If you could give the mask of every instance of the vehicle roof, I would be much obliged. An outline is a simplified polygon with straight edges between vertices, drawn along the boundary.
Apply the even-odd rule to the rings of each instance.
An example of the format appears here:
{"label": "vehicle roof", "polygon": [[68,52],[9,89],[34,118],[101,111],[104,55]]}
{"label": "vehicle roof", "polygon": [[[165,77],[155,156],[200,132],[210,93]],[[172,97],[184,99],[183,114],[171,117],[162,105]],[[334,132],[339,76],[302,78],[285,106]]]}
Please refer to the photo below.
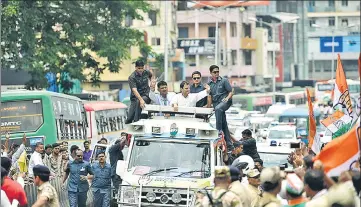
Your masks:
{"label": "vehicle roof", "polygon": [[10,97],[22,97],[27,98],[25,97],[40,96],[53,96],[60,97],[80,101],[82,100],[77,97],[65,94],[52,92],[48,91],[38,91],[22,90],[19,90],[15,91],[6,91],[1,93],[1,97],[3,98]]}
{"label": "vehicle roof", "polygon": [[[283,111],[283,112],[280,116],[299,117],[308,117],[309,115],[309,113],[308,106],[304,105],[305,106],[299,106],[292,108],[287,109]],[[314,116],[320,116],[320,111],[318,109],[314,109]]]}
{"label": "vehicle roof", "polygon": [[87,101],[85,102],[84,103],[84,107],[86,111],[99,111],[103,110],[118,109],[126,109],[127,107],[124,103],[112,101]]}
{"label": "vehicle roof", "polygon": [[292,149],[290,147],[280,146],[271,146],[267,143],[257,143],[257,151],[260,153],[264,153],[281,154],[288,154],[292,152]]}
{"label": "vehicle roof", "polygon": [[278,130],[283,131],[292,129],[291,130],[297,129],[296,128],[296,126],[294,125],[276,125],[278,126],[273,126],[268,129],[271,130]]}
{"label": "vehicle roof", "polygon": [[276,103],[278,104],[271,105],[268,110],[267,109],[266,115],[277,115],[281,114],[286,110],[290,108],[293,108],[297,106],[293,104],[288,104]]}

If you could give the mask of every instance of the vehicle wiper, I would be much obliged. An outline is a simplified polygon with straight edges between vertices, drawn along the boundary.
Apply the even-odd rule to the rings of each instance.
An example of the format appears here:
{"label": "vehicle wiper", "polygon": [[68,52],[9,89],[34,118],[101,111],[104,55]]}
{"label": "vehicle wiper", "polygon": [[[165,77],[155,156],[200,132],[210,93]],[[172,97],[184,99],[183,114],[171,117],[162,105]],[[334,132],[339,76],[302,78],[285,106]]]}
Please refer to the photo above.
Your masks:
{"label": "vehicle wiper", "polygon": [[174,167],[170,168],[166,168],[154,170],[147,173],[143,175],[143,176],[152,174],[164,171],[168,171],[176,169],[178,169],[178,167]]}
{"label": "vehicle wiper", "polygon": [[204,170],[193,170],[191,171],[183,172],[180,174],[176,176],[173,177],[179,177],[185,174],[188,174],[196,172],[208,172]]}

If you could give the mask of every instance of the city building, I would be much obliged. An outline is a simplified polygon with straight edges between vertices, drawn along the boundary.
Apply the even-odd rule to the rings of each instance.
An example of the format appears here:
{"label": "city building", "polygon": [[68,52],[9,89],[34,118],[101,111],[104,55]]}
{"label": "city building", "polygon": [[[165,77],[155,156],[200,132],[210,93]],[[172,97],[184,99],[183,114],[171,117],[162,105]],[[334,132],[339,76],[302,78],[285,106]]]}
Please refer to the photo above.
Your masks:
{"label": "city building", "polygon": [[348,79],[358,79],[358,59],[360,51],[360,1],[345,0],[335,1],[337,0],[319,1],[312,0],[314,1],[308,1],[308,12],[309,24],[307,25],[309,38],[308,43],[309,51],[308,55],[309,63],[309,73],[311,78],[317,80],[327,80],[335,77],[335,72],[337,65],[337,54],[340,54],[344,70]]}
{"label": "city building", "polygon": [[[244,87],[256,84],[256,56],[257,42],[254,22],[249,21],[249,17],[255,17],[255,13],[243,11],[241,8],[225,8],[220,10],[208,9],[207,7],[199,9],[193,9],[186,5],[186,2],[179,1],[177,14],[178,36],[177,47],[183,49],[185,54],[185,78],[190,80],[192,72],[197,71],[201,71],[205,83],[210,78],[209,66],[215,64],[220,66],[220,72],[222,76],[227,76],[233,86]],[[218,31],[215,28],[218,23]],[[218,40],[216,37],[218,32]],[[215,43],[218,42],[218,47]]]}
{"label": "city building", "polygon": [[[182,51],[176,49],[176,38],[177,34],[176,19],[176,3],[173,1],[148,1],[152,9],[147,13],[142,13],[143,19],[145,20],[135,20],[128,17],[125,21],[125,26],[140,30],[144,32],[144,39],[147,44],[152,47],[153,51],[159,54],[164,54],[165,48],[166,35],[165,29],[168,29],[167,35],[168,33],[167,43],[169,63],[168,77],[168,81],[174,81],[181,78],[183,75],[182,73],[178,74],[178,71],[182,71],[183,64],[182,55]],[[103,99],[112,99],[121,100],[129,95],[130,91],[128,83],[128,77],[134,70],[134,66],[133,62],[141,55],[138,47],[133,47],[129,49],[131,59],[123,61],[123,65],[120,65],[119,73],[112,73],[108,70],[104,70],[104,73],[100,77],[101,81],[100,86],[93,86],[90,81],[86,82],[82,85],[84,92],[91,92],[102,97],[106,97]],[[153,57],[149,57],[149,63],[146,67],[153,70],[159,76],[162,72],[157,70],[158,68],[154,67],[152,63],[155,59]],[[100,58],[93,54],[94,58],[102,64],[106,64],[107,60],[104,58]],[[86,69],[83,74],[87,74],[90,72]],[[173,84],[170,84],[170,88],[173,89]],[[165,22],[167,22],[167,27],[165,26]],[[175,69],[173,73],[173,68]]]}
{"label": "city building", "polygon": [[[276,54],[276,66],[277,86],[288,86],[292,80],[301,80],[308,79],[308,58],[307,31],[308,27],[307,6],[307,1],[299,1],[286,0],[282,1],[270,1],[268,6],[261,6],[247,7],[247,11],[252,11],[256,13],[257,21],[257,27],[261,27],[268,30],[269,43],[272,41],[272,26],[276,27],[275,32],[275,41],[280,44],[280,50]],[[298,17],[298,18],[290,22],[290,17],[294,18],[294,15]]]}

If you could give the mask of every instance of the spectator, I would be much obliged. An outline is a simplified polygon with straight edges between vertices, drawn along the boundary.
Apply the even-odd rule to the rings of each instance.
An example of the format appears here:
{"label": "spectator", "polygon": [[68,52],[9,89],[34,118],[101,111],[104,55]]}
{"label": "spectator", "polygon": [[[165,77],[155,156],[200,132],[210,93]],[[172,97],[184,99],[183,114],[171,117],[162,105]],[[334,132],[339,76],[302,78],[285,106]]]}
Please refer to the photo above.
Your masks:
{"label": "spectator", "polygon": [[252,202],[251,197],[251,193],[247,187],[241,183],[243,173],[239,173],[241,172],[237,167],[231,166],[230,167],[231,183],[229,187],[229,190],[235,193],[240,199],[242,203],[242,206],[246,206],[250,207]]}
{"label": "spectator", "polygon": [[61,177],[63,173],[61,172],[63,171],[62,166],[62,156],[60,152],[60,144],[56,143],[55,142],[52,146],[53,150],[52,149],[52,154],[49,156],[48,161],[48,166],[51,172],[57,176]]}
{"label": "spectator", "polygon": [[207,96],[209,92],[209,86],[206,86],[204,90],[198,93],[194,93],[190,94],[189,87],[189,83],[186,81],[182,81],[180,85],[181,93],[175,95],[172,100],[171,103],[172,107],[174,107],[174,110],[177,111],[179,106],[182,107],[196,107],[196,103],[200,100]]}
{"label": "spectator", "polygon": [[128,138],[128,134],[124,132],[122,132],[121,135],[121,139],[116,141],[109,149],[109,155],[111,167],[112,168],[111,175],[114,188],[117,189],[121,183],[121,179],[116,173],[117,164],[118,160],[123,160],[124,158],[122,151],[123,150],[125,145],[129,146]]}
{"label": "spectator", "polygon": [[68,150],[68,142],[67,141],[63,141],[62,144],[64,148],[64,149]]}
{"label": "spectator", "polygon": [[4,182],[5,176],[9,173],[4,169],[6,168],[1,167],[1,198],[0,207],[7,207],[11,206],[11,204],[9,200],[9,199],[6,194],[2,187]]}
{"label": "spectator", "polygon": [[70,149],[70,154],[69,159],[70,161],[74,161],[76,158],[76,151],[80,148],[76,145],[72,145]]}
{"label": "spectator", "polygon": [[106,145],[108,142],[109,141],[105,138],[103,136],[100,140],[100,144],[102,144]]}
{"label": "spectator", "polygon": [[303,196],[304,186],[304,185],[302,181],[296,174],[292,173],[293,174],[288,174],[286,178],[286,194],[288,202],[288,206],[291,207],[301,207],[305,206],[307,201],[309,201]]}
{"label": "spectator", "polygon": [[305,170],[313,169],[312,168],[314,163],[313,161],[313,157],[315,156],[311,155],[307,155],[303,157],[303,166]]}
{"label": "spectator", "polygon": [[262,172],[263,168],[264,168],[263,165],[263,160],[259,158],[255,158],[257,159],[254,159],[255,164],[255,168],[260,172]]}
{"label": "spectator", "polygon": [[263,192],[261,195],[261,198],[258,206],[267,207],[281,206],[281,203],[277,196],[281,189],[281,180],[282,182],[281,172],[279,168],[278,167],[274,167],[270,168],[264,168],[260,176],[260,181]]}
{"label": "spectator", "polygon": [[69,161],[69,156],[68,151],[63,148],[61,148],[60,152],[62,160],[61,161],[61,176],[63,177],[65,173],[66,168]]}
{"label": "spectator", "polygon": [[149,97],[152,101],[154,104],[164,106],[169,106],[172,99],[174,95],[173,93],[168,93],[168,89],[167,84],[165,81],[162,81],[158,82],[157,86],[159,93],[159,94],[154,93],[155,89],[155,85],[156,81],[154,80],[152,80],[150,88]]}
{"label": "spectator", "polygon": [[36,165],[44,165],[43,158],[42,160],[42,155],[44,152],[44,144],[40,142],[37,142],[36,145],[34,153],[31,156],[29,163],[29,176],[32,177],[33,177],[33,167]]}
{"label": "spectator", "polygon": [[49,144],[45,146],[45,152],[47,156],[50,156],[52,152],[53,148],[52,145]]}
{"label": "spectator", "polygon": [[11,159],[12,159],[12,164],[14,170],[19,172],[20,170],[19,164],[20,158],[23,154],[25,152],[26,154],[25,150],[26,140],[26,135],[24,132],[23,136],[22,143],[18,149],[17,147],[17,149],[13,155]]}
{"label": "spectator", "polygon": [[106,163],[106,156],[104,152],[99,152],[97,156],[99,162],[94,163],[92,167],[92,172],[94,173],[93,177],[92,186],[92,190],[94,198],[94,206],[99,207],[109,207],[110,205],[110,200],[111,194],[110,196],[111,188],[111,168],[110,164]]}
{"label": "spectator", "polygon": [[37,165],[33,167],[34,177],[34,182],[37,187],[38,185],[37,200],[32,207],[40,207],[47,206],[56,207],[60,207],[59,202],[57,191],[55,189],[49,182],[50,173],[51,173],[47,166]]}
{"label": "spectator", "polygon": [[1,190],[5,191],[6,194],[11,204],[15,200],[17,200],[18,201],[20,206],[27,206],[28,202],[27,203],[27,198],[25,192],[23,188],[18,182],[14,181],[10,178],[6,172],[9,172],[11,167],[11,162],[10,158],[6,157],[1,157],[1,168],[2,166],[5,170],[5,176],[2,183]]}
{"label": "spectator", "polygon": [[83,160],[89,162],[92,154],[92,150],[90,149],[90,145],[89,141],[84,141],[83,145],[85,150],[84,151],[84,156]]}
{"label": "spectator", "polygon": [[130,89],[131,89],[131,94],[130,96],[131,104],[129,108],[128,119],[127,117],[126,124],[127,124],[138,121],[140,118],[142,109],[145,107],[145,104],[149,104],[151,101],[149,97],[150,88],[149,85],[149,81],[152,77],[152,73],[148,70],[144,70],[144,64],[141,60],[137,60],[135,63],[135,71],[129,76],[128,80]]}
{"label": "spectator", "polygon": [[[192,74],[193,83],[194,84],[190,85],[190,93],[198,93],[206,89],[202,83],[201,84],[202,78],[201,73],[198,71],[194,71]],[[203,107],[207,105],[207,97],[204,97],[204,98],[200,100],[196,103],[196,107]]]}
{"label": "spectator", "polygon": [[248,179],[248,188],[250,192],[250,198],[252,201],[250,206],[253,207],[255,207],[258,202],[259,202],[260,198],[260,193],[261,193],[259,189],[260,183],[260,173],[257,169],[253,169],[249,171],[247,175]]}
{"label": "spectator", "polygon": [[322,196],[326,194],[328,192],[327,191],[324,186],[325,186],[324,181],[324,174],[322,171],[318,170],[311,170],[313,169],[306,171],[304,178],[305,190],[307,197],[310,197],[312,200]]}
{"label": "spectator", "polygon": [[89,191],[89,184],[87,178],[88,174],[93,175],[91,167],[89,163],[83,161],[83,153],[79,148],[76,152],[76,158],[72,161],[69,162],[66,168],[65,174],[63,182],[64,189],[66,185],[65,181],[69,178],[67,186],[68,192],[69,203],[70,207],[86,206],[87,194],[88,189]]}
{"label": "spectator", "polygon": [[259,153],[258,155],[256,141],[252,136],[252,132],[248,129],[247,129],[242,132],[242,137],[241,142],[243,145],[243,150],[244,154],[248,155],[249,156],[253,158],[251,159],[256,159],[260,158]]}
{"label": "spectator", "polygon": [[232,104],[232,98],[233,94],[232,92],[232,88],[228,80],[219,76],[219,67],[216,65],[211,65],[209,69],[211,74],[211,80],[208,84],[210,87],[210,91],[207,103],[207,107],[211,107],[212,102],[215,111],[216,121],[216,129],[223,132],[225,136],[225,140],[227,144],[227,148],[230,153],[233,149],[233,146],[231,140],[225,112],[227,111]]}

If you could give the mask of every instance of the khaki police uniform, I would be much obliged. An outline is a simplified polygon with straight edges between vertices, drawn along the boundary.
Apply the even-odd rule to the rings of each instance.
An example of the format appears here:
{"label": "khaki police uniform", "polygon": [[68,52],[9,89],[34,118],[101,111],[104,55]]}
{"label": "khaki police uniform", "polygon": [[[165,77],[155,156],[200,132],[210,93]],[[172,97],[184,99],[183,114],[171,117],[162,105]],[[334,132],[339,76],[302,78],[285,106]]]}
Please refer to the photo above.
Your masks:
{"label": "khaki police uniform", "polygon": [[[251,200],[251,202],[250,207],[255,207],[257,203],[258,203],[260,199],[260,193],[261,195],[260,189],[250,184],[248,184],[247,187],[249,191],[250,195],[249,196]],[[254,178],[260,176],[260,172],[257,169],[253,169],[249,171],[247,175],[248,178]]]}
{"label": "khaki police uniform", "polygon": [[[275,184],[281,185],[281,182],[282,178],[280,169],[277,167],[273,167],[271,168],[266,168],[261,172],[260,179],[261,185],[272,184],[277,185]],[[271,194],[268,192],[263,192],[260,199],[259,203],[255,206],[262,207],[278,207],[282,206],[280,201],[275,195]]]}
{"label": "khaki police uniform", "polygon": [[241,199],[242,205],[243,206],[251,207],[252,199],[250,190],[248,189],[246,185],[243,184],[239,181],[236,181],[232,182],[229,188],[229,192],[230,191],[234,193]]}
{"label": "khaki police uniform", "polygon": [[[222,207],[243,207],[241,200],[234,192],[230,191],[227,189],[221,188],[216,186],[212,192],[211,194],[212,200],[214,203],[217,199],[221,203]],[[230,180],[230,172],[229,167],[225,166],[221,166],[223,167],[216,167],[215,172],[215,178],[224,178],[229,177]],[[205,195],[202,199],[198,200],[196,204],[197,207],[208,207],[212,206],[210,201],[207,195]]]}
{"label": "khaki police uniform", "polygon": [[48,203],[42,207],[60,207],[59,202],[58,196],[56,191],[54,187],[48,182],[44,182],[41,186],[38,187],[38,193],[37,197],[38,199],[41,197],[47,197],[48,199]]}

